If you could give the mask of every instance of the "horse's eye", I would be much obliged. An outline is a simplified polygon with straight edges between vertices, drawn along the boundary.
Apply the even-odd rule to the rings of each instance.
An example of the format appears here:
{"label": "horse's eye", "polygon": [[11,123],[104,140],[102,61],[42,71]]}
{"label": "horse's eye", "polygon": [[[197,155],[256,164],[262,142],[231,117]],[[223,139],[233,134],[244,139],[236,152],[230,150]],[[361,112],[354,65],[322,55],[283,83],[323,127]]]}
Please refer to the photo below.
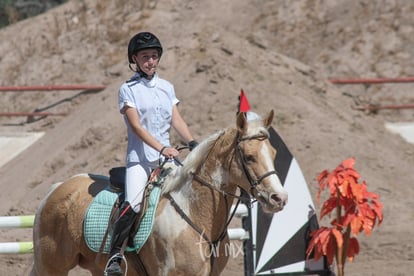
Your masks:
{"label": "horse's eye", "polygon": [[255,162],[255,157],[252,155],[246,155],[245,157],[245,161],[248,163],[252,163]]}

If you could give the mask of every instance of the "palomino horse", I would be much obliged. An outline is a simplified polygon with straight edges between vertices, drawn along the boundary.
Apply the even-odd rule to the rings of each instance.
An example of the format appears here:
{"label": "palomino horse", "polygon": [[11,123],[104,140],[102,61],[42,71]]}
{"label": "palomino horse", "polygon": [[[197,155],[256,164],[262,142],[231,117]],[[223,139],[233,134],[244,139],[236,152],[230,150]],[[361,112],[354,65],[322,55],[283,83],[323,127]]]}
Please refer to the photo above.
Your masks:
{"label": "palomino horse", "polygon": [[[229,242],[227,231],[232,203],[238,196],[238,187],[258,200],[266,212],[277,212],[282,210],[287,201],[287,193],[283,188],[274,168],[275,152],[269,141],[268,128],[273,118],[273,110],[266,119],[247,121],[245,114],[241,112],[237,118],[237,126],[223,130],[206,139],[185,158],[183,165],[170,174],[164,182],[154,224],[153,231],[139,253],[127,253],[128,275],[219,275],[223,270],[230,256],[225,252]],[[83,222],[86,210],[96,194],[108,185],[108,179],[104,177],[94,177],[90,175],[77,175],[58,185],[52,190],[42,202],[37,212],[34,227],[34,264],[30,275],[49,276],[68,275],[69,271],[77,265],[88,270],[94,275],[102,276],[108,255],[103,255],[97,262],[96,253],[89,249],[84,240],[83,231]]]}

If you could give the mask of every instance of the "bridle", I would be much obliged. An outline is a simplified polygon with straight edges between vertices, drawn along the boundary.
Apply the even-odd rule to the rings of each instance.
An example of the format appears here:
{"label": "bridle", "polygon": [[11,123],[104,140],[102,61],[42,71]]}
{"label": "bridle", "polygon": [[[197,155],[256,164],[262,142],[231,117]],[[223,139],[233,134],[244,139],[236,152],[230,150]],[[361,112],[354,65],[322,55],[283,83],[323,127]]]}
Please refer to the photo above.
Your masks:
{"label": "bridle", "polygon": [[[258,140],[264,140],[269,139],[269,136],[262,133],[263,134],[259,134],[250,136],[242,137],[238,137],[236,146],[237,152],[241,161],[243,169],[244,172],[249,182],[250,186],[251,194],[255,195],[256,199],[259,195],[260,197],[260,193],[257,188],[257,187],[265,178],[274,174],[277,175],[277,173],[275,170],[267,172],[261,176],[256,179],[252,176],[249,170],[246,159],[245,158],[241,148],[240,145],[241,142],[251,140],[257,139]],[[240,186],[238,187],[242,189]]]}

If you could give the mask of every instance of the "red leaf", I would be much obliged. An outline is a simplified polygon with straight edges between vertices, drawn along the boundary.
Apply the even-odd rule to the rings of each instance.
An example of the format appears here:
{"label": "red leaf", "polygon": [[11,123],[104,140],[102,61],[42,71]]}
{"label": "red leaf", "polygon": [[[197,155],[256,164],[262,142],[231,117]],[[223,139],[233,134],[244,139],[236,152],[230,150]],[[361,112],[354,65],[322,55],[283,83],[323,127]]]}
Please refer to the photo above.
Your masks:
{"label": "red leaf", "polygon": [[342,225],[343,227],[347,227],[350,223],[351,224],[356,215],[354,212],[348,212],[350,213],[346,213],[342,218],[341,216]]}
{"label": "red leaf", "polygon": [[375,213],[378,219],[378,225],[382,223],[383,218],[382,211],[383,206],[381,202],[374,200],[372,202],[372,206],[373,210]]}
{"label": "red leaf", "polygon": [[338,191],[339,191],[341,196],[346,197],[348,197],[348,192],[349,186],[348,188],[349,182],[347,179],[343,179],[345,180],[342,180],[340,185],[338,185]]}
{"label": "red leaf", "polygon": [[332,229],[332,235],[335,237],[337,246],[339,247],[337,248],[342,248],[343,244],[343,237],[341,232],[336,229]]}
{"label": "red leaf", "polygon": [[320,196],[322,191],[326,188],[328,184],[326,179],[328,175],[328,171],[326,170],[324,170],[324,171],[320,173],[317,179],[318,179],[319,184],[319,188],[317,198],[318,202],[320,202]]}
{"label": "red leaf", "polygon": [[306,251],[307,259],[313,251],[314,253],[314,259],[317,260],[322,256],[326,256],[328,264],[332,264],[339,242],[342,246],[343,241],[342,240],[342,236],[341,232],[334,228],[323,227],[311,232],[311,240]]}
{"label": "red leaf", "polygon": [[317,178],[317,179],[319,183],[327,177],[329,173],[328,170],[325,170],[321,172]]}
{"label": "red leaf", "polygon": [[361,230],[363,226],[363,224],[362,217],[358,216],[355,215],[352,219],[350,224],[352,233],[357,236]]}
{"label": "red leaf", "polygon": [[356,182],[352,182],[354,183],[351,183],[350,188],[352,192],[352,198],[354,198],[356,202],[360,202],[364,199],[363,190],[360,185]]}
{"label": "red leaf", "polygon": [[355,159],[353,158],[349,158],[345,160],[340,164],[344,167],[347,168],[353,168],[355,163]]}
{"label": "red leaf", "polygon": [[326,258],[327,256],[327,261],[330,266],[333,262],[334,258],[336,254],[337,247],[333,238],[331,238],[328,243],[327,246],[325,253]]}
{"label": "red leaf", "polygon": [[325,201],[321,209],[320,216],[320,218],[322,218],[326,215],[330,213],[332,210],[336,208],[336,199],[334,198],[329,198],[329,199]]}
{"label": "red leaf", "polygon": [[309,257],[313,250],[314,254],[314,257],[317,261],[322,255],[323,257],[323,253],[321,241],[320,239],[324,232],[328,230],[327,229],[326,227],[322,227],[318,229],[313,231],[310,233],[311,239],[308,246],[307,251],[306,249],[307,258],[309,258]]}
{"label": "red leaf", "polygon": [[350,238],[349,241],[348,247],[347,256],[350,261],[353,261],[354,257],[354,256],[358,254],[360,249],[359,248],[359,244],[357,239],[355,238]]}
{"label": "red leaf", "polygon": [[362,194],[364,199],[378,199],[379,197],[376,193],[370,192],[368,192],[366,183],[364,182],[366,181],[362,182],[360,186],[361,186]]}

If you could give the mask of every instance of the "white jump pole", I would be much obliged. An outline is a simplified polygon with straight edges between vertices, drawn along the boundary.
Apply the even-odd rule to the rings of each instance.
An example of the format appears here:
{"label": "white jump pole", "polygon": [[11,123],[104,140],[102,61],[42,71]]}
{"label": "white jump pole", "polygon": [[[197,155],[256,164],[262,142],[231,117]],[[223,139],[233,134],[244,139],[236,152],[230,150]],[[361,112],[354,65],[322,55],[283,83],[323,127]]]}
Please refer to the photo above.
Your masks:
{"label": "white jump pole", "polygon": [[229,228],[228,231],[229,239],[232,240],[242,240],[240,241],[246,240],[250,238],[248,231],[247,231],[242,228]]}
{"label": "white jump pole", "polygon": [[[235,216],[239,218],[246,217],[248,216],[248,207],[244,204],[239,204],[237,207],[235,214]],[[236,205],[232,205],[230,213],[233,213],[234,209]]]}
{"label": "white jump pole", "polygon": [[[248,231],[242,228],[228,228],[228,233],[230,240],[242,240],[240,241],[246,240],[250,238],[249,235]],[[244,204],[239,204],[235,212],[235,216],[239,218],[247,217],[248,215],[248,207]],[[236,205],[232,205],[230,213],[232,213],[233,212]]]}
{"label": "white jump pole", "polygon": [[[33,243],[31,242],[6,242],[4,243],[0,243],[0,254],[20,254],[33,253]],[[239,240],[243,241],[244,240],[249,239],[249,233],[242,228],[231,228],[227,230],[229,235],[230,240]]]}
{"label": "white jump pole", "polygon": [[[6,242],[4,243],[0,243],[0,254],[22,254],[33,253],[33,243],[31,242]],[[243,241],[244,240],[249,239],[249,233],[242,228],[230,228],[232,229],[228,229],[228,232],[230,240],[239,240]]]}
{"label": "white jump pole", "polygon": [[[33,215],[25,215],[23,216],[0,216],[0,228],[31,228],[33,225],[35,216]],[[248,214],[248,210],[247,206],[243,204],[239,204],[236,211],[235,216],[240,218],[242,217],[246,217]],[[231,208],[231,214],[234,210],[235,206],[234,204]]]}
{"label": "white jump pole", "polygon": [[33,243],[31,242],[7,242],[5,243],[0,243],[0,254],[16,254],[33,253]]}
{"label": "white jump pole", "polygon": [[23,216],[0,216],[0,228],[29,228],[33,227],[34,220],[35,216],[33,215],[27,215]]}

